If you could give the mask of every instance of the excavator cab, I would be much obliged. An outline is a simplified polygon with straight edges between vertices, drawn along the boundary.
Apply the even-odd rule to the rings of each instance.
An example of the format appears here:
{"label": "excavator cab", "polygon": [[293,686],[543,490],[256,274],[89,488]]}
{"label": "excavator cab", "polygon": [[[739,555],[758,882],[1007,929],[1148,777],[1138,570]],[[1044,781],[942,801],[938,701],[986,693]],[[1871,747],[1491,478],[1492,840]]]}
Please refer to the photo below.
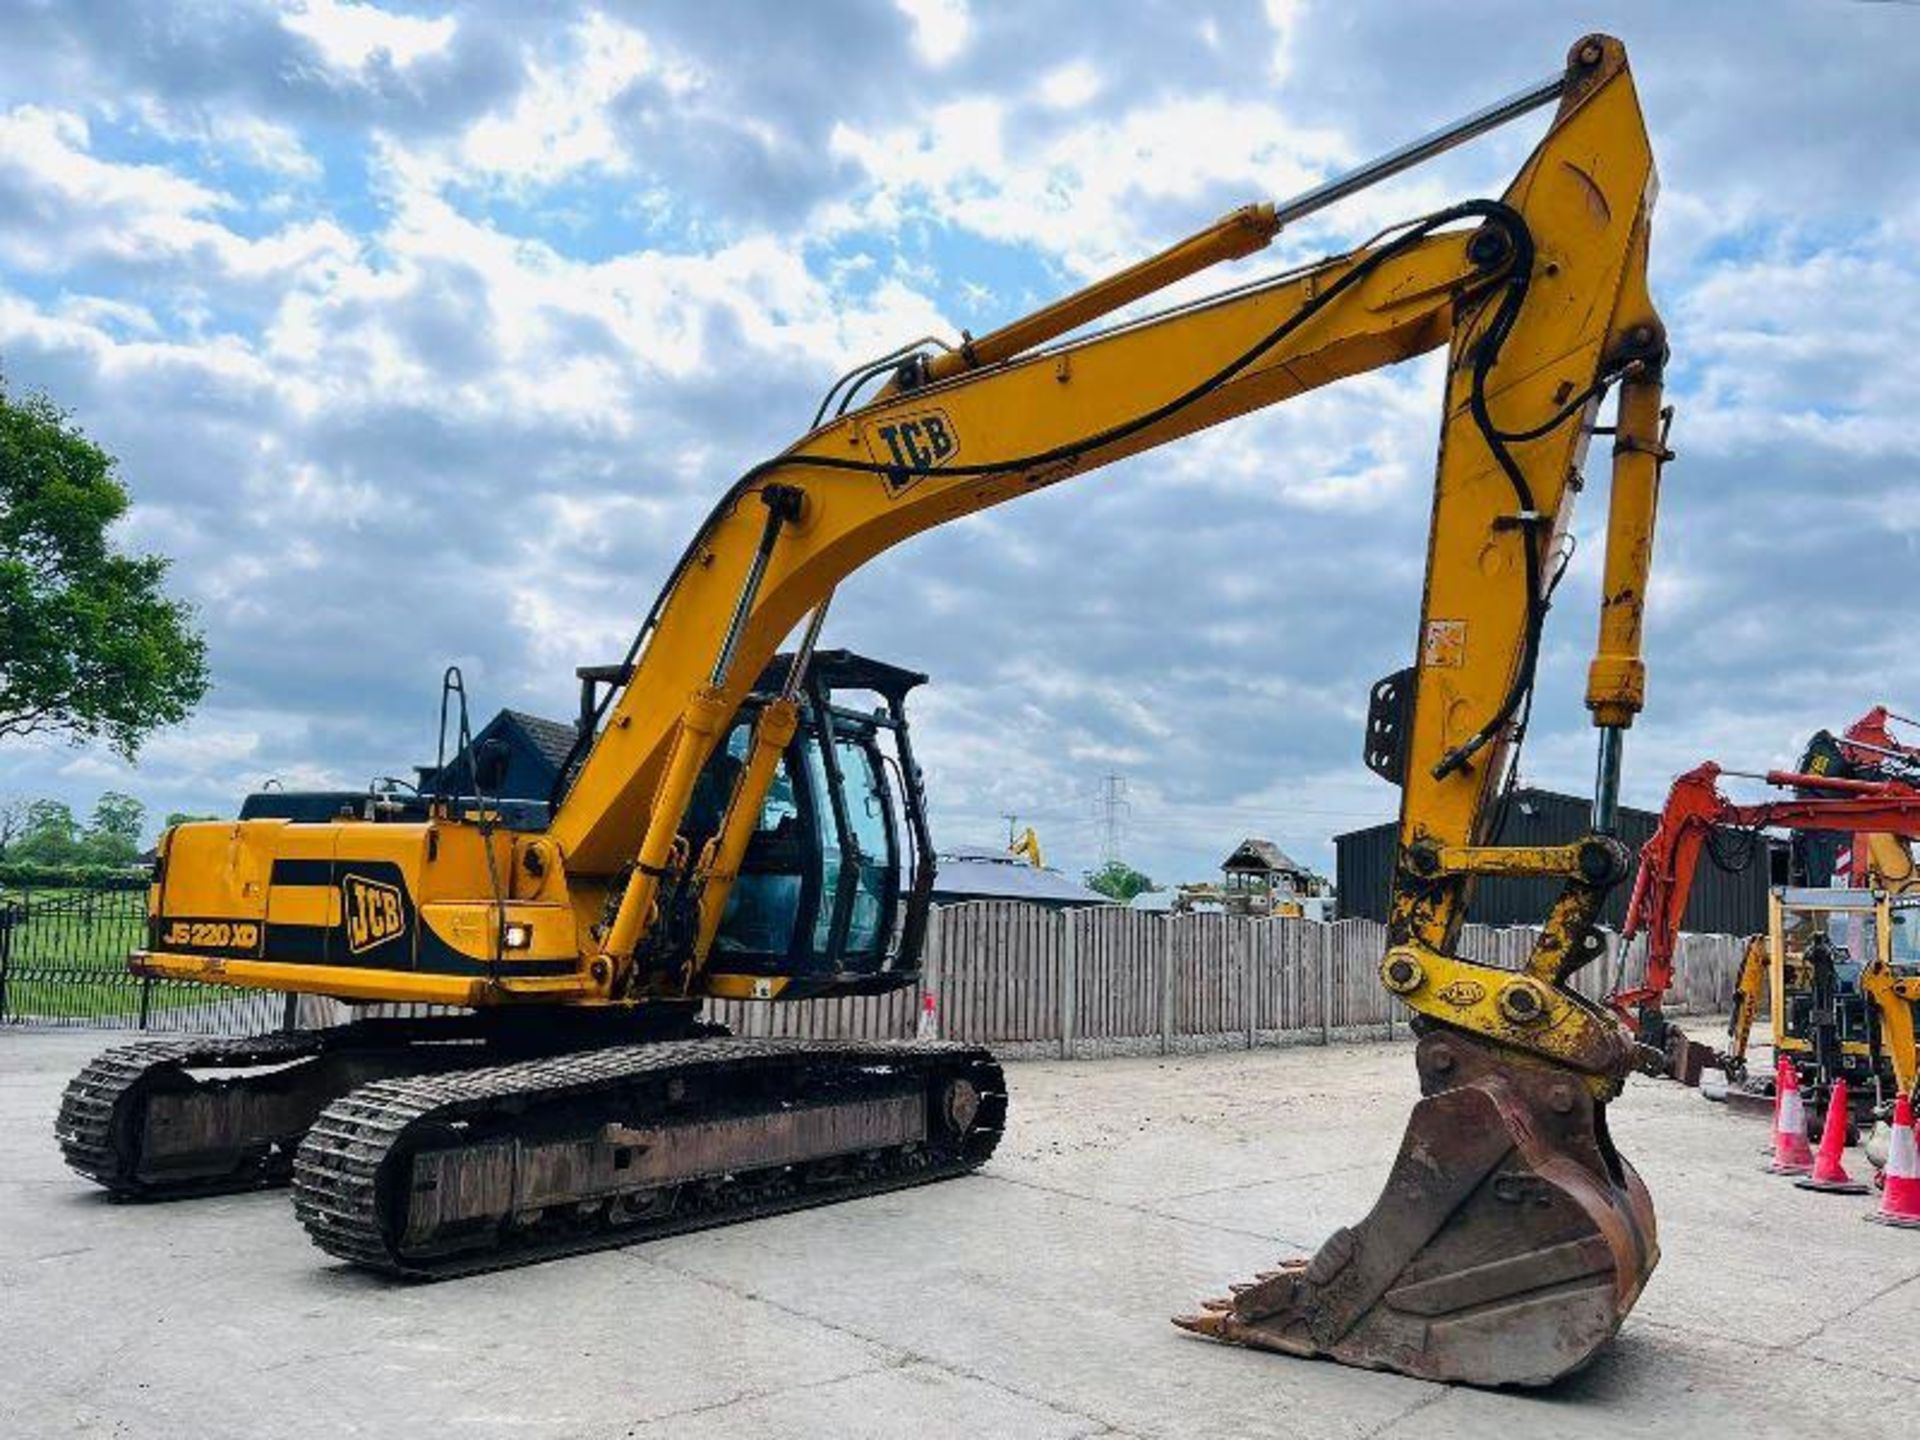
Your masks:
{"label": "excavator cab", "polygon": [[[834,993],[870,993],[910,984],[916,979],[934,868],[923,790],[911,748],[904,698],[928,677],[845,650],[815,652],[805,678],[799,725],[775,767],[720,923],[707,971],[717,988],[757,998]],[[683,832],[695,852],[716,834],[735,784],[748,759],[758,712],[779,690],[791,658],[781,655],[767,669],[699,775]],[[881,702],[871,710],[853,707],[846,692],[866,692]]]}

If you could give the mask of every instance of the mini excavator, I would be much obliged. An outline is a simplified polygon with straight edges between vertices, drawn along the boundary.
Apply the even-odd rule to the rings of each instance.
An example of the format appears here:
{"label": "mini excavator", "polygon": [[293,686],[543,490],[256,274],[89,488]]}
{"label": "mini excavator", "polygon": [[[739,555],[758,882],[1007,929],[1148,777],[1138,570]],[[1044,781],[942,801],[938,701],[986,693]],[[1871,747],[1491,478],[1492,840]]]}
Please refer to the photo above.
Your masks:
{"label": "mini excavator", "polygon": [[[1623,969],[1631,942],[1645,934],[1643,973],[1637,984],[1615,989],[1607,1000],[1640,1040],[1645,1070],[1693,1084],[1707,1064],[1716,1064],[1736,1080],[1744,1074],[1746,1042],[1763,996],[1771,992],[1778,1050],[1809,1062],[1805,1083],[1816,1086],[1847,1070],[1856,1103],[1869,1109],[1894,1088],[1911,1089],[1915,1079],[1915,1002],[1920,999],[1920,978],[1896,973],[1890,954],[1894,918],[1886,900],[1920,890],[1909,842],[1920,837],[1920,786],[1915,786],[1915,753],[1886,732],[1887,709],[1878,706],[1837,738],[1824,729],[1811,739],[1796,771],[1771,770],[1747,775],[1792,795],[1745,805],[1728,800],[1718,788],[1725,769],[1709,761],[1675,779],[1654,832],[1643,847],[1621,934]],[[1773,894],[1769,934],[1749,939],[1738,976],[1728,1050],[1718,1055],[1686,1036],[1665,1014],[1664,999],[1675,978],[1674,957],[1694,875],[1703,854],[1729,870],[1753,864],[1758,834],[1770,829],[1793,832],[1795,884]],[[1788,955],[1782,918],[1782,896],[1810,914],[1840,907],[1820,900],[1838,870],[1867,891],[1844,907],[1873,917],[1874,955],[1860,958],[1849,996],[1838,993],[1834,954],[1824,935],[1807,956]]]}
{"label": "mini excavator", "polygon": [[1793,1061],[1803,1090],[1822,1103],[1835,1079],[1846,1079],[1853,1120],[1887,1119],[1897,1094],[1914,1095],[1920,1082],[1920,1049],[1916,1049],[1916,1021],[1920,1019],[1920,971],[1910,946],[1897,938],[1915,912],[1913,869],[1906,840],[1875,834],[1875,848],[1896,851],[1904,866],[1905,881],[1891,881],[1876,869],[1858,887],[1775,887],[1768,896],[1768,933],[1751,938],[1745,950],[1728,1027],[1730,1043],[1718,1063],[1741,1093],[1771,1098],[1772,1080],[1748,1075],[1746,1058],[1751,1031],[1763,1002],[1770,1006],[1774,1055]]}
{"label": "mini excavator", "polygon": [[[1381,980],[1417,1014],[1420,1100],[1380,1204],[1355,1227],[1178,1323],[1222,1341],[1456,1382],[1542,1384],[1586,1362],[1616,1332],[1658,1258],[1651,1199],[1605,1124],[1635,1051],[1612,1013],[1574,992],[1572,976],[1604,951],[1595,916],[1629,860],[1615,833],[1622,740],[1643,702],[1642,623],[1665,433],[1665,333],[1645,283],[1656,170],[1623,46],[1596,34],[1549,78],[1286,203],[1248,205],[1163,252],[985,336],[903,347],[836,383],[807,434],[730,485],[673,568],[546,815],[511,817],[481,794],[435,797],[427,813],[181,824],[163,838],[136,973],[369,1002],[422,1002],[462,1013],[209,1045],[189,1040],[111,1052],[70,1083],[56,1129],[73,1167],[122,1195],[162,1195],[291,1177],[295,1212],[324,1251],[376,1271],[423,1278],[460,1274],[957,1175],[986,1160],[1005,1121],[1006,1086],[990,1054],[968,1045],[759,1042],[702,1032],[699,1007],[716,995],[779,1002],[913,984],[924,868],[907,896],[864,879],[861,790],[877,782],[841,741],[841,711],[803,683],[834,587],[873,557],[908,537],[1343,379],[1445,348],[1445,396],[1415,663],[1372,688],[1364,759],[1403,791],[1396,891]],[[1563,847],[1501,847],[1492,824],[1524,726],[1589,438],[1611,440],[1611,495],[1598,642],[1586,689],[1599,750],[1592,835]],[[1391,228],[1354,250],[1089,332],[1086,327],[1205,269],[1264,249],[1287,224],[1494,127],[1549,106],[1547,132],[1500,198],[1465,200]],[[1456,953],[1472,884],[1479,875],[1551,876],[1562,888],[1530,959],[1507,970]],[[783,807],[768,799],[781,773],[805,784],[839,845],[782,849]],[[784,894],[755,944],[718,944],[749,874]],[[795,632],[794,660],[770,690],[761,677]],[[701,792],[724,795],[708,824],[692,821]],[[847,916],[866,908],[872,938],[854,945]]]}

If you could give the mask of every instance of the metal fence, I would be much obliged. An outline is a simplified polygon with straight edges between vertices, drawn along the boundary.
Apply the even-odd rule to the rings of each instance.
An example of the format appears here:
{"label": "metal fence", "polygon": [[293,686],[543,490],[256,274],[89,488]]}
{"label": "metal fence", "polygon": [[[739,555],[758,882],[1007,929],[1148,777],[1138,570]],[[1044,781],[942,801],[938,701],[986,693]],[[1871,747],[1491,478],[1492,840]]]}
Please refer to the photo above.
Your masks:
{"label": "metal fence", "polygon": [[17,892],[0,897],[0,1023],[217,1034],[255,1033],[285,1024],[291,1011],[287,997],[226,987],[130,975],[126,965],[128,953],[145,943],[146,885],[138,879],[119,884]]}
{"label": "metal fence", "polygon": [[[864,1039],[910,1037],[928,1027],[944,1037],[992,1044],[1010,1053],[1079,1056],[1326,1041],[1338,1036],[1392,1034],[1409,1016],[1377,979],[1386,927],[1371,921],[1254,920],[1215,914],[1168,917],[1109,906],[1062,912],[1017,902],[987,901],[937,908],[930,919],[922,982],[884,995],[791,1003],[711,1001],[706,1015],[742,1035]],[[352,1013],[336,1002],[192,983],[130,976],[124,962],[145,933],[143,889],[32,892],[0,900],[0,1022],[243,1034],[291,1023],[330,1023]],[[1722,1011],[1731,1003],[1743,942],[1727,936],[1683,935],[1668,1007],[1677,1013]],[[1525,960],[1536,931],[1467,926],[1460,942],[1464,956],[1512,968]],[[1607,956],[1580,973],[1578,989],[1596,999],[1610,986],[1617,940],[1609,934]]]}

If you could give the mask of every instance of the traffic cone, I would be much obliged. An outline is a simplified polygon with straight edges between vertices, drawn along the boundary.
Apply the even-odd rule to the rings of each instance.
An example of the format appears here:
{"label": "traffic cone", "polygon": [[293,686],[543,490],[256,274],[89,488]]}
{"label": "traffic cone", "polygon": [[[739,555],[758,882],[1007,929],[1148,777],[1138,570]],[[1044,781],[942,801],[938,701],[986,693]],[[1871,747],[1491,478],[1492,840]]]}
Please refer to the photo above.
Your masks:
{"label": "traffic cone", "polygon": [[918,1020],[917,1035],[918,1040],[935,1040],[939,1038],[934,994],[929,991],[923,995],[922,1009]]}
{"label": "traffic cone", "polygon": [[1814,1158],[1807,1137],[1805,1111],[1796,1071],[1790,1061],[1781,1065],[1775,1128],[1773,1158],[1764,1170],[1773,1174],[1803,1175],[1812,1171]]}
{"label": "traffic cone", "polygon": [[1775,1079],[1772,1110],[1772,1119],[1768,1143],[1762,1146],[1759,1154],[1771,1158],[1775,1152],[1773,1136],[1779,1129],[1779,1121],[1781,1105],[1787,1086],[1784,1076],[1793,1063],[1784,1055],[1779,1055],[1775,1062]]}
{"label": "traffic cone", "polygon": [[1866,1194],[1871,1188],[1865,1183],[1853,1180],[1844,1167],[1843,1159],[1848,1121],[1847,1087],[1843,1077],[1835,1080],[1812,1173],[1795,1180],[1796,1186],[1803,1189],[1842,1194]]}
{"label": "traffic cone", "polygon": [[1912,1106],[1906,1094],[1902,1093],[1896,1100],[1894,1120],[1879,1209],[1863,1217],[1872,1222],[1905,1228],[1920,1228],[1920,1145],[1916,1144]]}
{"label": "traffic cone", "polygon": [[[1775,1087],[1773,1101],[1771,1132],[1777,1134],[1779,1127],[1780,1107],[1785,1088],[1784,1073],[1790,1062],[1782,1055],[1776,1057],[1775,1068]],[[1771,1139],[1769,1145],[1762,1147],[1761,1154],[1771,1156],[1774,1150]]]}

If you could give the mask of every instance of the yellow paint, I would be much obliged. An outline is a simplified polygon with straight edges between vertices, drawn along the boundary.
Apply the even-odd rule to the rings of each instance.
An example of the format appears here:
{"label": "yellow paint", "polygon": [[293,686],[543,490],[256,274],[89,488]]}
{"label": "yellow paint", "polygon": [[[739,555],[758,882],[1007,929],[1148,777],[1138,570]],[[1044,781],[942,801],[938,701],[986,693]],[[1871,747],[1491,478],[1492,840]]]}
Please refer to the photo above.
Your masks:
{"label": "yellow paint", "polygon": [[477,1006],[498,1003],[501,998],[483,978],[444,976],[358,967],[308,965],[179,955],[161,952],[136,952],[129,960],[129,970],[138,975],[332,996],[345,1000],[426,1003],[456,1006]]}
{"label": "yellow paint", "polygon": [[706,992],[718,998],[750,1000],[777,1000],[791,983],[786,977],[762,977],[737,974],[713,974],[706,979]]}

